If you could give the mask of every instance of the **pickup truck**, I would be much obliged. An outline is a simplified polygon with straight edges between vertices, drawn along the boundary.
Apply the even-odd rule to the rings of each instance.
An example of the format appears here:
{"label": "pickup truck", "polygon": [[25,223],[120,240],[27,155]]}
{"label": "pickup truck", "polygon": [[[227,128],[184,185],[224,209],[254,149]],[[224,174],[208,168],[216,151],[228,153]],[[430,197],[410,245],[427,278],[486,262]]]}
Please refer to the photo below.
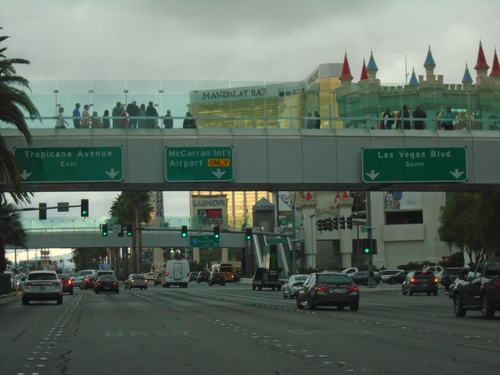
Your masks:
{"label": "pickup truck", "polygon": [[263,288],[270,288],[274,291],[276,288],[279,292],[282,286],[281,282],[278,278],[278,275],[272,275],[270,271],[266,268],[260,267],[256,269],[252,282],[252,290],[258,289],[259,291]]}
{"label": "pickup truck", "polygon": [[500,310],[500,261],[485,261],[478,264],[466,274],[461,274],[457,284],[453,291],[454,312],[456,317],[465,317],[467,310],[480,310],[483,319],[493,319],[496,310]]}

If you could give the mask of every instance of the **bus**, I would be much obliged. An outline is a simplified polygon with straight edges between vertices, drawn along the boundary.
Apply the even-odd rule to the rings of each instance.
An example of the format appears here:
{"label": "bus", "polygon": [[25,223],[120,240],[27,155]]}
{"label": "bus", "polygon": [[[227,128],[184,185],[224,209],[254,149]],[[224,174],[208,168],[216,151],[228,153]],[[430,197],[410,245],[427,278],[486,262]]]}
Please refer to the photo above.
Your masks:
{"label": "bus", "polygon": [[216,264],[212,265],[211,270],[213,272],[217,272],[222,273],[226,282],[231,282],[236,281],[238,269],[234,267],[233,266],[232,264],[228,263],[222,263],[220,264]]}

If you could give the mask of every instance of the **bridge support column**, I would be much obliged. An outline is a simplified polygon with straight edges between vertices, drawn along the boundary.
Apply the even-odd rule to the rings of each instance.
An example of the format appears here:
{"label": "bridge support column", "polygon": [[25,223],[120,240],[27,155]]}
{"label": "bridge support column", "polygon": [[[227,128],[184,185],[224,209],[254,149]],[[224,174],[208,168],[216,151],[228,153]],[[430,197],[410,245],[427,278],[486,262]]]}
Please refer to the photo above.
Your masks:
{"label": "bridge support column", "polygon": [[200,262],[200,249],[198,247],[194,247],[193,249],[192,247],[193,262],[198,263]]}
{"label": "bridge support column", "polygon": [[228,260],[228,248],[222,248],[221,255],[221,263],[226,263],[230,262]]}
{"label": "bridge support column", "polygon": [[[352,247],[353,231],[349,229],[343,230],[339,228],[340,249],[342,265],[342,268],[352,267],[352,261],[353,245]],[[353,198],[349,196],[347,192],[343,192],[342,196],[338,195],[337,196],[334,202],[334,207],[338,207],[339,211],[339,217],[347,217],[352,215],[352,208],[354,200]]]}

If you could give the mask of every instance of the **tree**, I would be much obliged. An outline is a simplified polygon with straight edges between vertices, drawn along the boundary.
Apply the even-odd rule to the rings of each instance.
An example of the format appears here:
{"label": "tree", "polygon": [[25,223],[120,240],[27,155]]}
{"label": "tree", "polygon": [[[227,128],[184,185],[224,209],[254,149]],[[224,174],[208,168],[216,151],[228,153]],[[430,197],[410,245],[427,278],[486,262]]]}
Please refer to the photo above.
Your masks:
{"label": "tree", "polygon": [[[142,223],[150,221],[150,212],[153,210],[149,203],[150,192],[139,192],[127,191],[120,194],[117,199],[113,202],[110,210],[110,214],[118,219],[118,223],[123,225],[132,224],[135,229],[132,234],[132,269],[134,273],[139,272],[139,255],[142,250],[142,231],[140,230]],[[122,262],[127,258],[126,249],[122,249]],[[125,275],[128,272],[124,271]]]}
{"label": "tree", "polygon": [[0,204],[0,273],[3,273],[6,269],[5,249],[8,244],[16,247],[26,247],[27,234],[22,225],[19,212],[18,212],[13,204]]}
{"label": "tree", "polygon": [[[24,136],[29,145],[32,140],[24,115],[23,110],[27,113],[32,120],[37,119],[41,119],[40,114],[25,91],[21,89],[22,87],[29,88],[29,81],[20,76],[16,75],[15,64],[29,64],[28,60],[17,58],[7,59],[4,54],[7,48],[0,48],[0,122],[15,125]],[[30,193],[23,192],[20,179],[18,166],[14,156],[5,143],[4,139],[0,135],[0,179],[13,186],[13,190],[10,194],[16,204],[30,202]],[[0,193],[0,203],[5,203],[5,198],[4,193]],[[0,43],[6,40],[9,36],[0,36]]]}
{"label": "tree", "polygon": [[450,201],[444,206],[440,208],[440,215],[439,219],[441,224],[438,230],[439,239],[451,245],[453,245],[464,251],[468,256],[471,262],[474,263],[481,261],[486,256],[488,240],[485,240],[488,236],[489,227],[484,225],[485,219],[483,215],[488,205],[488,197],[481,193],[456,193]]}

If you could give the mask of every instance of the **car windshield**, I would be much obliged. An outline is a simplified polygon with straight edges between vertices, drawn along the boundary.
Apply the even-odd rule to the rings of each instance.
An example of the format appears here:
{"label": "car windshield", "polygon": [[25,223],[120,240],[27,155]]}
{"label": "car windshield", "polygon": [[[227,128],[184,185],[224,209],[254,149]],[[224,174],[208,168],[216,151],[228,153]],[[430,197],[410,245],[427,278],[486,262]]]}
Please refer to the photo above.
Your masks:
{"label": "car windshield", "polygon": [[142,279],[146,278],[142,275],[138,274],[133,274],[135,275],[131,275],[130,278],[131,279]]}
{"label": "car windshield", "polygon": [[423,271],[414,273],[413,277],[418,278],[424,279],[425,278],[435,278],[435,274],[432,272],[426,271],[428,272]]}
{"label": "car windshield", "polygon": [[57,280],[57,278],[56,274],[52,273],[37,273],[33,274],[29,274],[28,276],[28,280]]}
{"label": "car windshield", "polygon": [[65,280],[70,278],[68,274],[59,274],[59,278]]}
{"label": "car windshield", "polygon": [[349,276],[345,275],[325,274],[319,274],[317,278],[317,283],[320,284],[352,284],[352,282]]}

